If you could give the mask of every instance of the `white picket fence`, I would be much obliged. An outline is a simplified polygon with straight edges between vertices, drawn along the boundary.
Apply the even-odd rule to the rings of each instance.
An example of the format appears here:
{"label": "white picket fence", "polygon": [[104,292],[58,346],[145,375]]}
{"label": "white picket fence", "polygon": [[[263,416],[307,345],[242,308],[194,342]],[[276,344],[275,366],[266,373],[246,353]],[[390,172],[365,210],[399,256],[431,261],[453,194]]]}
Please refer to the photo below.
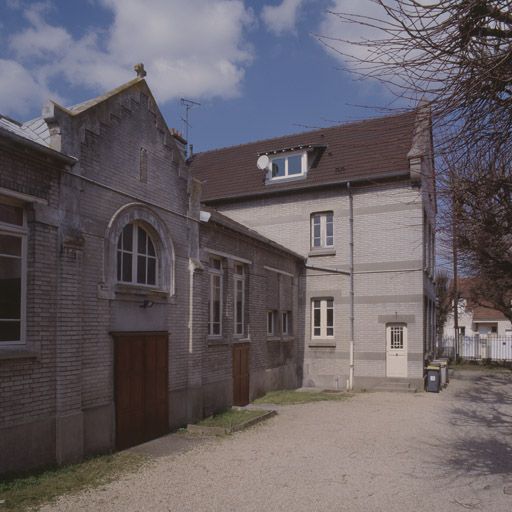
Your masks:
{"label": "white picket fence", "polygon": [[[464,359],[473,360],[482,360],[487,359],[495,361],[512,361],[512,336],[499,336],[495,335],[477,336],[468,336],[460,337],[458,341],[458,355]],[[455,337],[443,336],[438,342],[437,351],[439,357],[454,357],[455,353]]]}

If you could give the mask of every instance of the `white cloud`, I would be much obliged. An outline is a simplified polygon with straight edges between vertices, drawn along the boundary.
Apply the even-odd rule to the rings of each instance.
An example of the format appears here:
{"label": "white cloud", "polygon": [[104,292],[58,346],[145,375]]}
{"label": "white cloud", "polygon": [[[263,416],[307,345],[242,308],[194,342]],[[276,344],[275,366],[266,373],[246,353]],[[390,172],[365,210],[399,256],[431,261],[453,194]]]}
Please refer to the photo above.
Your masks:
{"label": "white cloud", "polygon": [[305,0],[282,0],[281,4],[277,5],[267,5],[263,7],[261,14],[262,19],[266,25],[267,29],[277,35],[282,35],[283,33],[295,31],[299,10]]}
{"label": "white cloud", "polygon": [[[383,9],[370,0],[333,0],[328,8],[329,12],[324,13],[318,32],[324,43],[324,49],[331,55],[341,61],[350,69],[356,70],[362,68],[359,59],[371,58],[370,50],[362,46],[354,45],[349,42],[361,42],[372,39],[382,39],[386,36],[377,29],[362,24],[342,22],[334,13],[345,13],[351,16],[357,16],[383,19]],[[351,60],[347,55],[354,56]]]}
{"label": "white cloud", "polygon": [[[158,100],[162,102],[185,95],[195,97],[232,97],[238,95],[246,67],[252,60],[252,50],[245,41],[245,31],[253,22],[252,12],[244,6],[243,0],[108,0],[99,0],[104,7],[112,11],[113,22],[106,32],[92,29],[81,38],[74,37],[64,27],[51,25],[45,17],[49,4],[33,4],[23,13],[31,26],[10,36],[10,50],[19,62],[18,66],[31,81],[31,87],[38,87],[48,93],[48,83],[58,79],[72,85],[85,85],[99,92],[117,86],[134,77],[133,65],[138,62],[144,62],[150,84]],[[0,74],[0,90],[9,86],[10,81],[2,70]],[[40,100],[40,94],[35,94],[34,103]]]}
{"label": "white cloud", "polygon": [[20,64],[12,60],[0,59],[0,113],[13,116],[18,115],[23,116],[29,114],[35,102],[41,104],[51,94],[43,84],[37,82],[27,70]]}

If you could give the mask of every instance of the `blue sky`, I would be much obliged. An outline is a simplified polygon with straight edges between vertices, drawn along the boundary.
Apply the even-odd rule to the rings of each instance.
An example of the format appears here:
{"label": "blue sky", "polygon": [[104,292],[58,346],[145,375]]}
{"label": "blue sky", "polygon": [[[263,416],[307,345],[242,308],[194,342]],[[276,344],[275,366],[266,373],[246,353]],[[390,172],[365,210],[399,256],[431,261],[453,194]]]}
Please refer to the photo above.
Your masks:
{"label": "blue sky", "polygon": [[374,115],[376,111],[358,106],[387,106],[393,98],[375,82],[360,82],[350,73],[342,70],[343,60],[318,42],[314,34],[361,37],[360,29],[343,27],[328,10],[358,9],[371,14],[371,2],[360,0],[85,0],[31,2],[20,0],[0,0],[0,112],[24,121],[39,115],[44,101],[50,96],[65,106],[77,103],[102,93],[134,77],[133,64],[143,60],[148,74],[147,80],[169,125],[181,130],[183,110],[178,98],[187,97],[202,104],[191,111],[190,141],[198,151],[250,141],[363,118]]}

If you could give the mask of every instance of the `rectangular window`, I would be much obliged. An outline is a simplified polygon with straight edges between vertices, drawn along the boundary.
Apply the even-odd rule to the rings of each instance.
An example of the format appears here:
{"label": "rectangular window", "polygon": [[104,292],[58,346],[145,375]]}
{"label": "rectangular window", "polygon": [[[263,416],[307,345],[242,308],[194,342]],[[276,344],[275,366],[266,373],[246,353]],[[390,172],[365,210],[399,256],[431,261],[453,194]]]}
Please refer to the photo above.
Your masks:
{"label": "rectangular window", "polygon": [[328,298],[324,299],[312,299],[312,338],[328,338],[334,336],[334,308],[333,299]]}
{"label": "rectangular window", "polygon": [[24,340],[25,293],[26,283],[26,234],[23,209],[17,206],[1,203],[0,208],[0,343],[5,346],[14,346],[22,344]]}
{"label": "rectangular window", "polygon": [[390,326],[390,348],[393,350],[400,350],[404,348],[404,326]]}
{"label": "rectangular window", "polygon": [[314,213],[311,217],[311,248],[328,248],[334,246],[333,214],[333,212],[324,212],[322,213]]}
{"label": "rectangular window", "polygon": [[211,336],[220,336],[222,333],[222,310],[223,302],[222,298],[223,294],[222,263],[220,259],[216,258],[212,258],[210,261],[209,276],[209,293],[208,316],[208,334]]}
{"label": "rectangular window", "polygon": [[304,152],[278,156],[271,158],[271,180],[277,180],[290,177],[300,176],[306,174],[307,166],[307,152]]}
{"label": "rectangular window", "polygon": [[275,333],[275,319],[276,315],[275,311],[268,311],[267,314],[267,335],[274,335]]}
{"label": "rectangular window", "polygon": [[243,335],[245,330],[244,314],[245,306],[245,273],[243,264],[235,264],[234,281],[235,308],[234,331],[235,335]]}
{"label": "rectangular window", "polygon": [[282,312],[282,334],[285,335],[289,335],[291,332],[291,313],[288,311],[284,312]]}

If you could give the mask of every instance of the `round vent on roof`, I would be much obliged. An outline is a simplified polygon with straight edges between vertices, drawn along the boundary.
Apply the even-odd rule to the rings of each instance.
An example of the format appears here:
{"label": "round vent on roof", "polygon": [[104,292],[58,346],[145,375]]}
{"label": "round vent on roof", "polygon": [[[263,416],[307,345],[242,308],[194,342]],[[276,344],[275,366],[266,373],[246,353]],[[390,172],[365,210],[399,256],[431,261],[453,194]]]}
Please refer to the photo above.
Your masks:
{"label": "round vent on roof", "polygon": [[257,167],[261,170],[263,170],[268,169],[268,168],[270,164],[270,160],[268,156],[266,155],[262,155],[258,158],[257,163]]}

